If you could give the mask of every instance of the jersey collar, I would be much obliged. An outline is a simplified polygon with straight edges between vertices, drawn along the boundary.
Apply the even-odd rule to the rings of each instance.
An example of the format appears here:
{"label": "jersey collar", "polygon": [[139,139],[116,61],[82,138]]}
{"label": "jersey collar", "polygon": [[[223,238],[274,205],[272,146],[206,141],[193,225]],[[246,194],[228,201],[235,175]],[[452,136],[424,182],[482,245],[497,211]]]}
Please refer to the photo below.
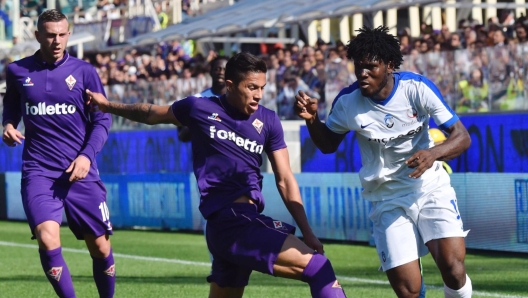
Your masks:
{"label": "jersey collar", "polygon": [[380,101],[374,100],[369,97],[369,101],[370,99],[373,103],[381,105],[386,105],[392,98],[396,92],[396,91],[398,87],[400,78],[400,74],[398,73],[393,73],[394,85],[392,90],[390,94],[387,98],[382,101]]}
{"label": "jersey collar", "polygon": [[37,50],[34,55],[35,59],[35,60],[37,63],[38,64],[45,67],[53,67],[55,68],[63,65],[69,58],[69,54],[65,49],[64,54],[64,55],[62,59],[52,64],[46,62],[40,58],[40,50]]}

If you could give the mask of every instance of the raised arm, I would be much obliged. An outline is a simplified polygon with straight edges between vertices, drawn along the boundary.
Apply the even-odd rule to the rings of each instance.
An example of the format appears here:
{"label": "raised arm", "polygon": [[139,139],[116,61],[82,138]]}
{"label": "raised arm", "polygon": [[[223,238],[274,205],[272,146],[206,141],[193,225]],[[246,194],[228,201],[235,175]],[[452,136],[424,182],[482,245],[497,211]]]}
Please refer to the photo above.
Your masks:
{"label": "raised arm", "polygon": [[133,104],[126,104],[113,102],[109,102],[102,94],[86,90],[89,98],[87,103],[98,107],[100,111],[120,116],[133,121],[152,125],[164,123],[171,123],[177,126],[181,126],[180,122],[175,117],[171,110],[171,106],[161,106],[143,103]]}
{"label": "raised arm", "polygon": [[308,97],[303,91],[299,91],[299,93],[296,97],[296,103],[294,107],[295,113],[306,121],[306,124],[311,138],[317,147],[325,154],[336,152],[340,144],[344,138],[346,134],[337,134],[332,131],[322,122],[320,120],[317,114],[318,100]]}

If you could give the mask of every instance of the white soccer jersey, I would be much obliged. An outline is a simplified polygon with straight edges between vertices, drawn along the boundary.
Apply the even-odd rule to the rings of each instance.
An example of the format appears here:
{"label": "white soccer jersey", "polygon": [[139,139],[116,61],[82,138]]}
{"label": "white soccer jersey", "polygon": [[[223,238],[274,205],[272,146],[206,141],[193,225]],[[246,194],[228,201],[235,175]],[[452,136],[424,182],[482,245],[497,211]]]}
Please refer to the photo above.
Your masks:
{"label": "white soccer jersey", "polygon": [[218,97],[218,98],[222,95],[220,95],[213,93],[212,89],[210,88],[207,89],[201,92],[194,95],[192,96],[197,97]]}
{"label": "white soccer jersey", "polygon": [[362,185],[364,189],[363,194],[364,198],[371,201],[378,201],[392,199],[412,192],[425,186],[436,177],[444,169],[438,161],[418,179],[408,177],[414,170],[405,165],[404,161],[417,151],[430,148],[434,144],[428,133],[430,116],[440,128],[448,128],[460,119],[445,102],[440,92],[432,82],[423,76],[409,72],[394,73],[394,88],[389,97],[383,101],[375,101],[362,95],[357,82],[342,90],[335,100],[330,114],[326,122],[327,127],[335,133],[344,134],[350,131],[356,131],[357,138],[361,153],[362,167],[359,174]]}

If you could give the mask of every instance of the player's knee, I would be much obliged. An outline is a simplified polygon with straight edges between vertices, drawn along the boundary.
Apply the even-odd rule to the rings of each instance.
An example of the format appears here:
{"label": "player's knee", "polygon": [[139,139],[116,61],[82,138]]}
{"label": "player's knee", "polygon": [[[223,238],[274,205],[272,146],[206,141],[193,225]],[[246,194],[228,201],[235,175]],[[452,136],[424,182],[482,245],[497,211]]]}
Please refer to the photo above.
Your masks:
{"label": "player's knee", "polygon": [[332,282],[336,280],[335,273],[330,261],[323,255],[315,253],[310,260],[307,265],[304,269],[300,279],[305,282],[310,283],[314,280],[320,281],[324,279],[329,281],[327,282]]}

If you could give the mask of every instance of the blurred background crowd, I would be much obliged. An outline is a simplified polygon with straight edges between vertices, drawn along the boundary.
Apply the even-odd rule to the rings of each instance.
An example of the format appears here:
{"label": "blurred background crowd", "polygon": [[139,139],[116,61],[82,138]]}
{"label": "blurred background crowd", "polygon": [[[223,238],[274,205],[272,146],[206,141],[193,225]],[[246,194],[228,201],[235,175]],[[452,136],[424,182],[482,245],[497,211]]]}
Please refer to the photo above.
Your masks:
{"label": "blurred background crowd", "polygon": [[[528,109],[528,101],[525,96],[528,85],[528,36],[528,19],[524,16],[516,18],[513,10],[503,9],[498,17],[488,18],[485,25],[470,19],[459,20],[457,30],[452,31],[444,24],[440,30],[433,30],[431,25],[421,24],[419,37],[411,37],[409,27],[397,31],[405,61],[399,70],[411,71],[425,75],[435,83],[452,109],[460,113],[519,110]],[[111,100],[128,103],[149,102],[163,105],[200,92],[211,86],[210,63],[217,55],[224,55],[223,50],[212,49],[202,52],[194,46],[193,41],[174,41],[159,43],[153,46],[132,48],[117,54],[111,51],[85,54],[83,58],[95,66]],[[306,44],[300,39],[290,43],[280,43],[242,44],[238,50],[249,51],[264,58],[268,66],[267,83],[261,104],[277,112],[282,120],[297,119],[292,110],[295,95],[300,89],[320,99],[320,115],[325,118],[335,97],[341,89],[356,81],[353,62],[346,58],[346,41],[336,40],[329,42],[320,38],[313,44]],[[125,9],[133,0],[63,0],[56,3],[69,3],[63,9],[66,13],[85,12],[80,16],[75,14],[78,22],[88,22],[93,19],[118,17],[121,9]],[[44,1],[23,0],[20,7],[20,16],[36,16],[45,8]],[[161,29],[167,26],[173,8],[160,1],[153,2]],[[185,0],[181,4],[184,18],[201,14],[199,8],[193,10],[191,1]],[[5,79],[5,66],[21,56],[3,58],[0,64],[0,82]],[[0,0],[1,16],[9,9],[12,0]],[[9,22],[4,19],[5,37],[9,38]]]}

